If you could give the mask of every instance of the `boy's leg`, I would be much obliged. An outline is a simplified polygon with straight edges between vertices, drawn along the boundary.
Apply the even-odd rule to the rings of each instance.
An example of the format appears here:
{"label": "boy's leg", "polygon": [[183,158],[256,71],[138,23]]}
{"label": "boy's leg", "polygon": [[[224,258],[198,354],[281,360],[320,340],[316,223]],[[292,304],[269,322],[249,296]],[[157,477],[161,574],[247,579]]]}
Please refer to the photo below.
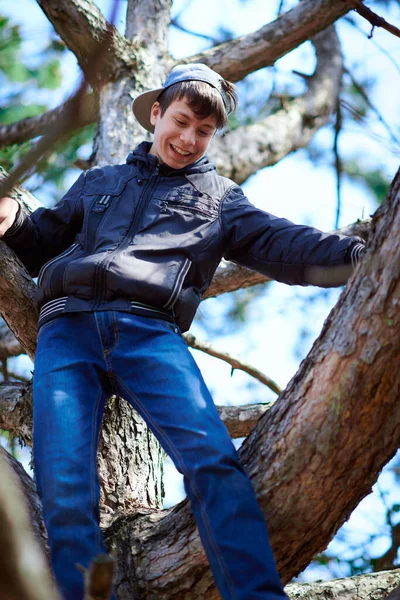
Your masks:
{"label": "boy's leg", "polygon": [[61,316],[46,324],[40,330],[35,361],[34,384],[34,464],[38,490],[42,501],[44,518],[48,534],[52,565],[62,596],[67,600],[81,600],[83,596],[83,577],[76,567],[76,562],[88,567],[94,556],[105,551],[99,524],[99,492],[96,455],[97,441],[106,397],[102,385],[101,362],[103,357],[93,314],[81,313]]}
{"label": "boy's leg", "polygon": [[[186,489],[199,530],[218,588],[224,600],[282,600],[285,596],[276,568],[269,542],[266,525],[249,479],[237,458],[236,451],[220,418],[205,384],[184,340],[173,330],[174,326],[162,321],[120,313],[114,313],[114,328],[118,329],[119,342],[109,359],[115,378],[118,393],[129,401],[140,412],[184,476]],[[107,320],[111,315],[101,314],[105,330],[110,329]]]}

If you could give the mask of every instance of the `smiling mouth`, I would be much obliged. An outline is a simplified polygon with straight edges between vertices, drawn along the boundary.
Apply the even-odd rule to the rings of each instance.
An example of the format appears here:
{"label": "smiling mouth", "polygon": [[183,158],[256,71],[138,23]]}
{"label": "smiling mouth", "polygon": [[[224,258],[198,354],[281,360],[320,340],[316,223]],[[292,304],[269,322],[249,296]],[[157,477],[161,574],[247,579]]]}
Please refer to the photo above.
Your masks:
{"label": "smiling mouth", "polygon": [[172,144],[170,144],[173,150],[180,155],[184,157],[187,157],[191,155],[193,153],[186,151],[185,151],[176,146]]}

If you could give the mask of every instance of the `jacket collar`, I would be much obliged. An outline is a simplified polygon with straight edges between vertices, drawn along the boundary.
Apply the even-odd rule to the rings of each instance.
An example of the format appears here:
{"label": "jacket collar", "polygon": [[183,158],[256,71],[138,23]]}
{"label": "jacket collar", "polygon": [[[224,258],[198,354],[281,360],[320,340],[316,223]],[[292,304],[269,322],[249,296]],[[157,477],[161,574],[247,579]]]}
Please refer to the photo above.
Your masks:
{"label": "jacket collar", "polygon": [[204,155],[195,162],[182,169],[174,169],[165,164],[160,163],[158,157],[149,153],[152,143],[150,142],[144,141],[137,146],[128,156],[126,162],[128,164],[136,164],[151,171],[155,169],[157,165],[161,165],[160,169],[163,174],[168,176],[175,175],[184,175],[204,173],[210,171],[215,170],[215,165],[209,161],[207,155]]}

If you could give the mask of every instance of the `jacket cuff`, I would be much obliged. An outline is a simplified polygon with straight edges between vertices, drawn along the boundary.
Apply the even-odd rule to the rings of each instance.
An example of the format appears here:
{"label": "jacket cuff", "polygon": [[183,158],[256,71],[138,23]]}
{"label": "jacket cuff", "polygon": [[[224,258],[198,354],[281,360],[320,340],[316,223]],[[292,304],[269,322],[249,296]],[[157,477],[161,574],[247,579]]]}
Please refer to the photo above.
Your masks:
{"label": "jacket cuff", "polygon": [[365,241],[361,238],[357,238],[355,242],[348,248],[345,259],[345,263],[350,263],[354,269],[364,255],[366,251],[366,246]]}
{"label": "jacket cuff", "polygon": [[5,232],[4,237],[9,237],[14,235],[18,232],[22,225],[26,217],[23,210],[22,209],[21,203],[16,199],[15,199],[18,203],[19,206],[13,225]]}

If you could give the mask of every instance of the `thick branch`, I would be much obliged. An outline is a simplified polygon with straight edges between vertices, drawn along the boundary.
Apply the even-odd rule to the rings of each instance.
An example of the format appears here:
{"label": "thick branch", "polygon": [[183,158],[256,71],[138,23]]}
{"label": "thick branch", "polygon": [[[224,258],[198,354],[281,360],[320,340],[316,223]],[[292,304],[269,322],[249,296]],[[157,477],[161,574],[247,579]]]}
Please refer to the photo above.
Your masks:
{"label": "thick branch", "polygon": [[4,449],[0,447],[0,476],[2,485],[0,487],[0,517],[1,522],[0,539],[2,550],[0,557],[0,583],[1,595],[8,600],[57,600],[59,597],[55,589],[39,540],[42,541],[43,525],[38,526],[36,530],[32,528],[33,523],[40,521],[40,506],[33,483],[23,469]]}
{"label": "thick branch", "polygon": [[152,46],[160,57],[167,55],[168,35],[168,29],[170,21],[171,0],[137,0],[128,2],[126,24],[126,37],[130,40],[134,39],[136,36],[148,47]]}
{"label": "thick branch", "polygon": [[5,324],[0,324],[0,360],[3,360],[9,357],[18,356],[25,352],[21,345],[9,329]]}
{"label": "thick branch", "polygon": [[334,28],[330,28],[314,37],[312,41],[316,50],[317,64],[314,76],[307,78],[308,88],[304,94],[289,102],[278,111],[261,121],[228,132],[224,137],[215,139],[210,149],[210,157],[216,164],[219,172],[240,184],[261,168],[275,164],[290,153],[307,145],[315,133],[326,123],[336,108],[343,68],[340,44]]}
{"label": "thick branch", "polygon": [[[137,68],[139,48],[130,42],[113,27],[109,25],[96,4],[90,0],[65,0],[61,2],[57,0],[36,0],[69,49],[74,53],[88,81],[95,87],[100,86],[107,82],[117,80],[123,70],[131,70]],[[96,63],[94,69],[93,60],[101,54],[101,64]],[[107,43],[107,52],[102,53],[103,43]]]}
{"label": "thick branch", "polygon": [[303,0],[294,8],[281,16],[276,20],[264,26],[255,32],[235,39],[193,56],[187,57],[184,62],[203,62],[212,68],[216,69],[224,78],[234,82],[242,79],[250,73],[264,67],[273,65],[275,61],[332,24],[338,19],[352,9],[351,5],[343,1],[333,0]]}
{"label": "thick branch", "polygon": [[268,402],[266,403],[252,404],[240,406],[217,406],[218,411],[221,418],[228,430],[230,437],[234,439],[247,436],[253,430],[261,416],[273,406],[273,402]]}
{"label": "thick branch", "polygon": [[14,436],[18,438],[24,443],[28,445],[32,445],[32,387],[31,383],[12,382],[0,383],[0,429],[8,431]]}
{"label": "thick branch", "polygon": [[325,600],[328,598],[335,598],[335,600],[372,600],[384,600],[387,596],[400,582],[400,573],[397,568],[396,570],[355,576],[347,578],[319,582],[292,584],[286,586],[285,590],[291,600]]}
{"label": "thick branch", "polygon": [[[60,106],[54,109],[37,116],[29,117],[8,125],[0,125],[0,148],[15,144],[19,144],[36,137],[50,132],[57,123],[64,113],[66,106],[66,102]],[[89,94],[84,99],[81,105],[79,113],[74,121],[72,131],[77,130],[96,121],[98,117],[99,108],[97,95],[93,94]]]}
{"label": "thick branch", "polygon": [[[0,313],[28,355],[33,358],[36,346],[37,328],[37,321],[38,315],[36,297],[37,288],[23,266],[12,251],[8,248],[4,242],[0,241]],[[27,210],[36,208],[38,204],[33,197],[20,186],[15,186],[10,196],[16,197],[24,203]],[[5,179],[6,173],[0,167],[0,182]]]}

